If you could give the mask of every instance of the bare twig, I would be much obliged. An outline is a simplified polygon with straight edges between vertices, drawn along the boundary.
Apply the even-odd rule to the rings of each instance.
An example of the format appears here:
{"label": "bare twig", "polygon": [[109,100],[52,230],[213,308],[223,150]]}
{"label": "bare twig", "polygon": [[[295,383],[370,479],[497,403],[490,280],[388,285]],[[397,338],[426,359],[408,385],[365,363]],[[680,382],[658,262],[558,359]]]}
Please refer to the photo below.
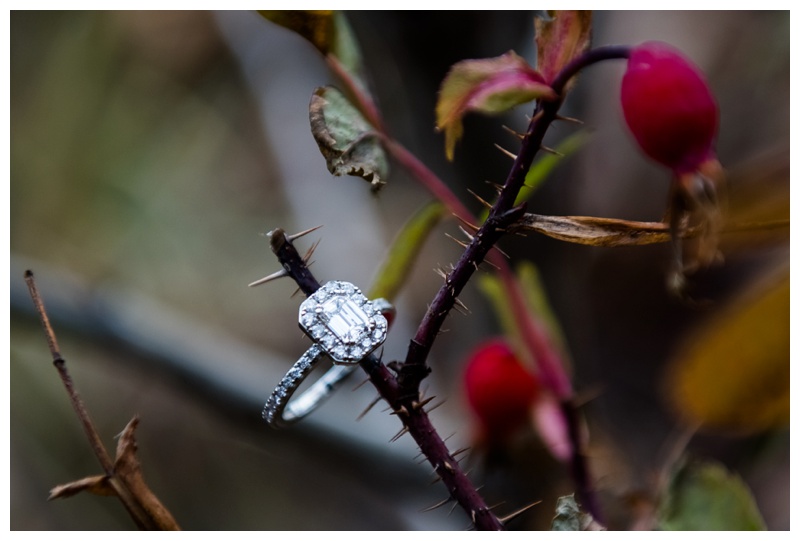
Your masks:
{"label": "bare twig", "polygon": [[87,477],[81,480],[56,487],[51,492],[50,499],[70,496],[84,490],[97,493],[117,496],[137,526],[144,530],[176,530],[180,529],[177,523],[170,513],[150,490],[144,482],[138,460],[135,455],[136,449],[134,434],[138,421],[136,417],[128,424],[120,438],[114,462],[104,446],[95,427],[67,369],[65,360],[61,355],[57,340],[37,287],[32,270],[26,270],[25,279],[37,313],[41,321],[53,361],[95,455],[103,468],[104,474]]}

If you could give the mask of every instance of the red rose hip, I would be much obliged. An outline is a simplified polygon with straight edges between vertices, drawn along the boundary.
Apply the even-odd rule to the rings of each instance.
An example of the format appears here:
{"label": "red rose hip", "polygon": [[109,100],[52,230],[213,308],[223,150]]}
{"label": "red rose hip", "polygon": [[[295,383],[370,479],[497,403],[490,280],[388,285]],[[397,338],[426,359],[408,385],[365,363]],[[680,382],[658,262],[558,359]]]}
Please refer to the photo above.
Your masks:
{"label": "red rose hip", "polygon": [[680,174],[696,171],[704,162],[715,157],[714,144],[718,127],[719,115],[717,103],[701,71],[678,51],[667,44],[656,42],[646,42],[632,49],[621,87],[621,102],[625,119],[631,131],[645,154],[657,162]]}
{"label": "red rose hip", "polygon": [[531,406],[537,396],[539,386],[537,378],[522,365],[514,352],[505,340],[493,339],[479,345],[471,354],[464,373],[464,380],[466,395],[471,408],[480,422],[481,437],[487,444],[502,444],[527,422]]}

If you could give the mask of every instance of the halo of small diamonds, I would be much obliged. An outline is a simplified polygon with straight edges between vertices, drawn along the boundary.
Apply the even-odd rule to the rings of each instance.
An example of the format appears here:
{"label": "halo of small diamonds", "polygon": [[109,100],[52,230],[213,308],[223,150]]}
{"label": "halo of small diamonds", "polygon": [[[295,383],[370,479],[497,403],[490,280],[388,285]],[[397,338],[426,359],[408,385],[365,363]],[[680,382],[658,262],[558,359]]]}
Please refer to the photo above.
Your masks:
{"label": "halo of small diamonds", "polygon": [[339,281],[330,281],[324,285],[300,305],[299,316],[299,324],[302,330],[328,354],[338,364],[356,364],[383,343],[386,337],[388,325],[386,319],[370,300],[366,298],[358,288],[349,282]]}

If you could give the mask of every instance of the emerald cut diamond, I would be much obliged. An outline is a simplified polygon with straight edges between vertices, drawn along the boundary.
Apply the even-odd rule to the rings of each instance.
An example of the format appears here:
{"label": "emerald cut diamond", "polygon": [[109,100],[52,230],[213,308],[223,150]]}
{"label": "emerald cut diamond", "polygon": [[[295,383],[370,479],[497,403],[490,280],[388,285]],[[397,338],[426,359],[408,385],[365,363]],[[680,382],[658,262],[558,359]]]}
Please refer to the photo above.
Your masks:
{"label": "emerald cut diamond", "polygon": [[301,304],[299,314],[299,323],[304,332],[321,346],[335,362],[345,364],[357,363],[385,341],[388,324],[385,318],[375,306],[351,283],[340,281],[330,281],[323,286]]}

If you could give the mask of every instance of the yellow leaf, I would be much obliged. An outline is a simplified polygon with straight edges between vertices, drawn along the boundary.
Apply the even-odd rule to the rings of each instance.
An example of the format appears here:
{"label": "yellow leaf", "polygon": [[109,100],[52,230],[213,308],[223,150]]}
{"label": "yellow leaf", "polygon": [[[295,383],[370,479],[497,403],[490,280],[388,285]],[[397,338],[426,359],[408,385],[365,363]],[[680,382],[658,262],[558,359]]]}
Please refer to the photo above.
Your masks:
{"label": "yellow leaf", "polygon": [[683,418],[702,427],[728,430],[740,433],[748,433],[788,424],[790,402],[789,367],[790,330],[789,323],[789,274],[787,269],[768,283],[754,287],[703,328],[684,345],[670,367],[667,390],[670,401]]}

